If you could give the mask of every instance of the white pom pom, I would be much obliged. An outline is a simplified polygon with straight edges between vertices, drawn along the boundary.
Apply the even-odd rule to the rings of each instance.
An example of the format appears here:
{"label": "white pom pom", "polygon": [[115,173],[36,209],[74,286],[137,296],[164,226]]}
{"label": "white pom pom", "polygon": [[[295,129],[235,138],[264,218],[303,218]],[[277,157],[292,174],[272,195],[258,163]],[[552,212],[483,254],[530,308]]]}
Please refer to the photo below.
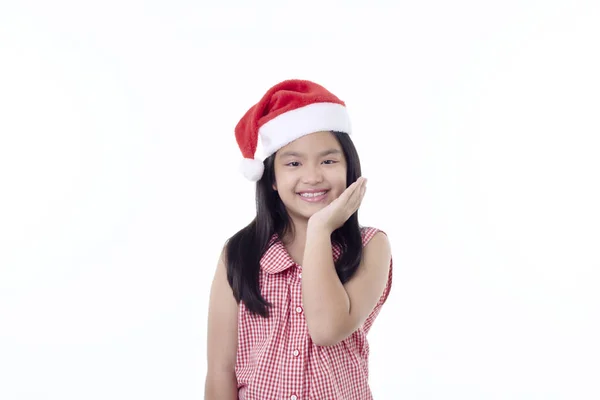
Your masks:
{"label": "white pom pom", "polygon": [[248,180],[256,182],[262,177],[264,170],[264,165],[262,161],[255,159],[243,158],[240,165],[240,170],[242,173]]}

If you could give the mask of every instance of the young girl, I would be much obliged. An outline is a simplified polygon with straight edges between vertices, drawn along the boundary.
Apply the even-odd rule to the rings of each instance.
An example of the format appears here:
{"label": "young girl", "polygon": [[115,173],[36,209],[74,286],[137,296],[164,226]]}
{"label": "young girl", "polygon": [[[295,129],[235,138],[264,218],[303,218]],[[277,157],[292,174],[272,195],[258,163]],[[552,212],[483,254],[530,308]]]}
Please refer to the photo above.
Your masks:
{"label": "young girl", "polygon": [[[242,171],[247,178],[256,182],[257,214],[253,221],[230,238],[224,246],[211,287],[208,323],[207,370],[205,400],[339,399],[362,400],[372,399],[368,381],[369,346],[366,336],[389,294],[392,281],[392,262],[390,246],[386,235],[377,229],[359,226],[357,212],[366,190],[366,179],[362,178],[359,158],[350,137],[350,122],[344,102],[320,85],[304,80],[288,80],[273,86],[243,117],[236,126],[235,135],[243,156]],[[260,136],[264,162],[254,158]]]}

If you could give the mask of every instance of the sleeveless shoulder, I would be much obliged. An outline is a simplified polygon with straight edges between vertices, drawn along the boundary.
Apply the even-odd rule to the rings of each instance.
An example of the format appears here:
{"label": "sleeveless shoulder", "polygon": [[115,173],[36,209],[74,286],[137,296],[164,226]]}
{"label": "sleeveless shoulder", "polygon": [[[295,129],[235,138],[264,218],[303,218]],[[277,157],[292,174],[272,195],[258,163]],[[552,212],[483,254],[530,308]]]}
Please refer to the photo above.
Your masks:
{"label": "sleeveless shoulder", "polygon": [[[379,313],[381,308],[388,298],[391,291],[393,274],[393,255],[389,266],[388,279],[386,285],[382,294],[377,304],[365,322],[364,327],[365,331],[369,331],[374,321]],[[361,227],[362,243],[364,248],[372,238],[379,232],[381,232],[387,235],[384,231],[374,227]]]}
{"label": "sleeveless shoulder", "polygon": [[375,234],[379,232],[383,232],[385,235],[385,232],[373,227],[361,227],[361,232],[363,248],[370,241]]}

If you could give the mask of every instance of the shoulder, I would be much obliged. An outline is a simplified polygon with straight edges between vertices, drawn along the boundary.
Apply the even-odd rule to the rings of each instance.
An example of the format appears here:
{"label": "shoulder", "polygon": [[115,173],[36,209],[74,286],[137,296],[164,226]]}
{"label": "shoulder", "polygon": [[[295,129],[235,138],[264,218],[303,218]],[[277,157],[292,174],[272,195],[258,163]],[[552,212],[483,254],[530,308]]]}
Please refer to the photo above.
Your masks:
{"label": "shoulder", "polygon": [[367,226],[363,226],[365,227],[361,227],[361,234],[363,247],[365,247],[374,240],[375,247],[383,246],[389,248],[390,246],[388,237],[386,233],[380,229],[373,227]]}
{"label": "shoulder", "polygon": [[363,249],[362,260],[359,267],[362,273],[371,275],[374,280],[380,283],[384,287],[383,294],[380,300],[386,301],[390,290],[392,275],[392,271],[393,265],[391,245],[387,233],[375,227],[362,227],[361,231],[363,242]]}
{"label": "shoulder", "polygon": [[360,263],[355,273],[344,285],[350,301],[350,315],[346,332],[353,332],[363,325],[367,332],[381,306],[387,299],[391,286],[391,248],[386,234],[377,228],[369,227],[362,227],[361,232],[363,243],[363,249]]}
{"label": "shoulder", "polygon": [[391,247],[390,242],[386,233],[380,229],[375,227],[365,226],[361,228],[361,233],[364,256],[367,261],[375,261],[375,264],[381,265],[383,261],[388,261],[383,264],[388,264],[391,259]]}

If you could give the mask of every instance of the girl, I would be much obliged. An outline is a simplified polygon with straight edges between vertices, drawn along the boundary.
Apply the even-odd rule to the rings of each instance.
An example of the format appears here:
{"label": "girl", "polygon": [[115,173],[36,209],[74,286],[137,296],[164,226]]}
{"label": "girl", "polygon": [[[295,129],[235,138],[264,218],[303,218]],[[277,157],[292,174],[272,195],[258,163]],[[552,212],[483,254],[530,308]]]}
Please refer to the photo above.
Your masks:
{"label": "girl", "polygon": [[[369,347],[366,336],[390,292],[392,280],[392,262],[390,245],[383,231],[358,225],[357,211],[366,190],[366,179],[362,178],[359,158],[350,137],[350,122],[344,102],[320,85],[304,80],[288,80],[275,85],[243,117],[236,126],[235,135],[243,156],[242,171],[249,180],[256,181],[257,214],[253,221],[230,238],[223,248],[211,288],[208,322],[207,370],[205,400],[341,399],[348,400],[372,400],[368,380]],[[264,162],[254,158],[260,136]]]}

